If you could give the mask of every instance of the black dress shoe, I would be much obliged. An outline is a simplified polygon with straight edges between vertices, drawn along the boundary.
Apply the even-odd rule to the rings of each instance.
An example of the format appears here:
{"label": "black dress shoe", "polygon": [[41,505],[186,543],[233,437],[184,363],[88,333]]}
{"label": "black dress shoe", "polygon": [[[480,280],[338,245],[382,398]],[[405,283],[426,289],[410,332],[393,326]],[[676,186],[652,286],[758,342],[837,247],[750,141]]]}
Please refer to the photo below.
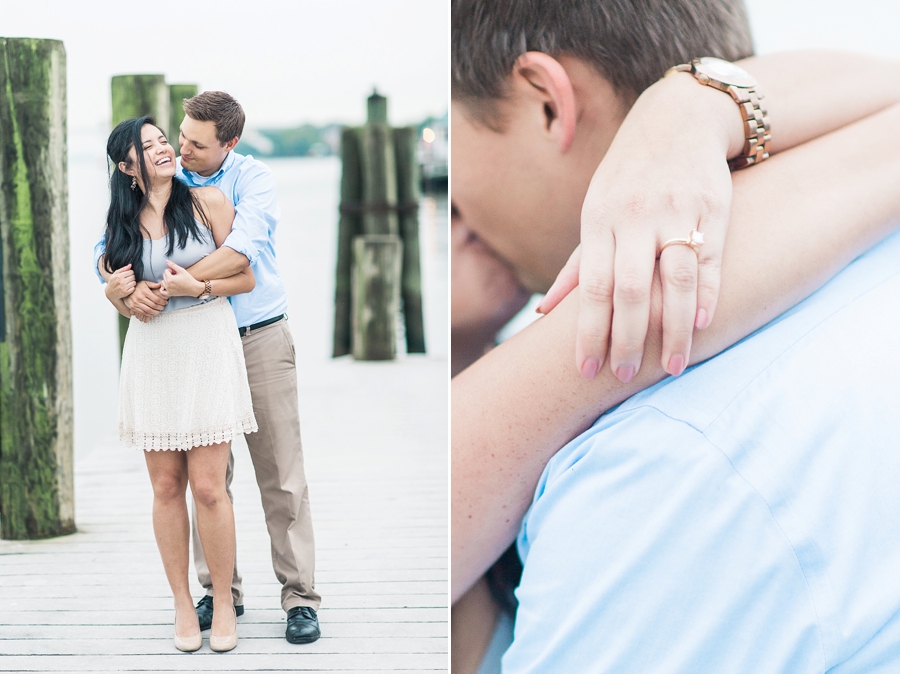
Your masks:
{"label": "black dress shoe", "polygon": [[[200,630],[203,631],[210,629],[212,621],[213,611],[213,596],[206,595],[197,603],[196,608],[200,626]],[[244,606],[234,606],[236,615],[241,616],[244,612]]]}
{"label": "black dress shoe", "polygon": [[287,615],[287,621],[286,638],[288,642],[297,644],[315,642],[320,636],[320,631],[316,613],[314,609],[304,606],[291,608]]}

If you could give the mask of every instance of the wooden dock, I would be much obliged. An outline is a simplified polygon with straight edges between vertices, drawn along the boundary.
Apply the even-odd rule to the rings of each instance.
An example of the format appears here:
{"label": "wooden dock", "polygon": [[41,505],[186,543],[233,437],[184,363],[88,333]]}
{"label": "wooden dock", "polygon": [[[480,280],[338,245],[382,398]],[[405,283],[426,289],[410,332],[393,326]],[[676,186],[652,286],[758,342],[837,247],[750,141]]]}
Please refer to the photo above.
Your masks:
{"label": "wooden dock", "polygon": [[[71,154],[70,186],[76,439],[75,464],[76,534],[30,542],[0,540],[0,671],[45,672],[291,671],[295,672],[448,671],[448,444],[447,201],[424,200],[421,213],[423,280],[430,355],[401,356],[397,362],[361,362],[330,358],[340,165],[335,158],[271,161],[283,214],[276,246],[288,293],[290,324],[296,344],[300,416],[317,551],[316,586],[324,598],[319,615],[323,638],[308,646],[288,643],[260,500],[245,442],[236,442],[234,484],[238,563],[244,579],[246,613],[238,619],[239,645],[230,653],[214,654],[207,645],[193,655],[177,652],[172,644],[174,610],[151,527],[151,490],[142,454],[125,448],[114,438],[118,360],[116,316],[106,301],[88,260],[107,204],[105,134],[79,141],[83,150]],[[193,576],[193,594],[198,600],[203,592]]]}
{"label": "wooden dock", "polygon": [[[246,612],[239,620],[239,644],[233,652],[212,653],[205,638],[202,650],[192,654],[177,652],[172,643],[174,610],[152,532],[150,486],[142,454],[110,441],[76,461],[76,534],[39,541],[0,541],[0,671],[105,672],[153,671],[294,672],[448,671],[447,544],[448,533],[446,360],[411,355],[394,363],[355,363],[346,358],[321,364],[299,375],[310,377],[300,394],[307,468],[317,543],[317,586],[324,598],[319,616],[323,637],[311,645],[290,645],[284,638],[285,618],[270,561],[269,543],[253,471],[243,439],[235,444],[236,467],[234,485],[239,567],[244,577]],[[203,595],[198,583],[192,578],[195,599]]]}

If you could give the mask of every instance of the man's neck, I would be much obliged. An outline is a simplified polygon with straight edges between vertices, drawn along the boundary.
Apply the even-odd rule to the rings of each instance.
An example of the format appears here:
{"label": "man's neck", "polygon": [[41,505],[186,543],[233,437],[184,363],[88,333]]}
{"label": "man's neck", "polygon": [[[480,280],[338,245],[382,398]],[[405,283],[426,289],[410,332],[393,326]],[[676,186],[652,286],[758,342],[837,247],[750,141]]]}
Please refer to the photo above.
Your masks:
{"label": "man's neck", "polygon": [[221,169],[228,157],[228,152],[222,160],[219,165],[212,169],[210,169],[204,172],[197,172],[198,175],[202,177],[209,177],[213,175]]}

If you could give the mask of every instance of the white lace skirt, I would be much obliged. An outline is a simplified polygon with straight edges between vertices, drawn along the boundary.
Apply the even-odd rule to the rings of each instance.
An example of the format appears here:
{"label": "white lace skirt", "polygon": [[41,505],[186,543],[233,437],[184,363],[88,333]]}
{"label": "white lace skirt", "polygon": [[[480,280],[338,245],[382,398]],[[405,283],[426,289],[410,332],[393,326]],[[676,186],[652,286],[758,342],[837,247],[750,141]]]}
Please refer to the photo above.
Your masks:
{"label": "white lace skirt", "polygon": [[242,346],[233,310],[225,298],[218,298],[202,304],[161,314],[146,323],[131,318],[122,356],[119,391],[119,435],[127,445],[145,450],[183,450],[230,441],[237,435],[258,431],[253,411]]}

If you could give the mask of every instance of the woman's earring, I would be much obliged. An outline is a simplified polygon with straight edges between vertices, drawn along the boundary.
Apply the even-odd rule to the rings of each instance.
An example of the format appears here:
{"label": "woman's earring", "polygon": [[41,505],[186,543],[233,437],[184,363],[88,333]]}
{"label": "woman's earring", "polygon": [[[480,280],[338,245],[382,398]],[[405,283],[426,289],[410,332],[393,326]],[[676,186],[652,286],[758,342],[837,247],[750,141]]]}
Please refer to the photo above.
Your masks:
{"label": "woman's earring", "polygon": [[131,186],[131,190],[134,191],[137,185],[136,177],[134,175],[132,178]]}

